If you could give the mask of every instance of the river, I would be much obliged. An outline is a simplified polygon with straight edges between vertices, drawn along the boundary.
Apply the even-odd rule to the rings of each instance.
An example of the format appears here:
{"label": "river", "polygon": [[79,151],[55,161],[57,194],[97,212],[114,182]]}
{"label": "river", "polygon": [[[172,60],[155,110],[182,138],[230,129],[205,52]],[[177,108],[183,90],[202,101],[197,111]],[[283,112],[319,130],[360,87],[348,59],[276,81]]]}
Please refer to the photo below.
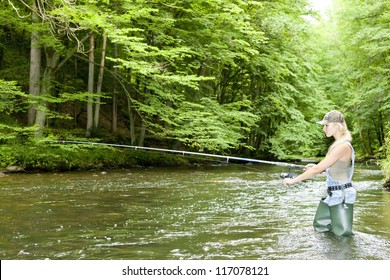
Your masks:
{"label": "river", "polygon": [[386,260],[390,259],[390,193],[382,188],[383,175],[380,170],[363,165],[356,168],[354,179],[354,185],[358,191],[354,220],[354,237],[337,237],[332,234],[315,232],[312,227],[312,220],[319,201],[324,192],[324,177],[320,175],[312,180],[294,186],[284,187],[279,176],[285,168],[268,165],[238,165],[230,164],[205,167],[183,168],[161,168],[55,173],[10,174],[0,178],[0,259],[52,259],[65,260],[102,259],[122,260],[238,260],[242,259],[287,260]]}

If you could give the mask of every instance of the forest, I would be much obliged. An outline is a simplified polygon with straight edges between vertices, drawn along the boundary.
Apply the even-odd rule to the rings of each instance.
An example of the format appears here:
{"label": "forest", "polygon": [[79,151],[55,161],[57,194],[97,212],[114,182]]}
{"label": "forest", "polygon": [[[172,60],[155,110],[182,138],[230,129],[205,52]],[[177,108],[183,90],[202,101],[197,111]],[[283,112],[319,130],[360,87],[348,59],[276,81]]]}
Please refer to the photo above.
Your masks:
{"label": "forest", "polygon": [[312,8],[309,0],[17,0],[0,0],[0,168],[16,165],[29,169],[72,169],[84,164],[126,165],[131,155],[124,156],[110,148],[94,149],[77,145],[53,145],[51,141],[60,139],[114,143],[292,161],[301,158],[319,158],[325,155],[330,142],[324,136],[321,127],[316,124],[326,112],[335,109],[343,112],[353,136],[353,143],[359,159],[379,164],[390,177],[390,0],[335,0],[324,14]]}

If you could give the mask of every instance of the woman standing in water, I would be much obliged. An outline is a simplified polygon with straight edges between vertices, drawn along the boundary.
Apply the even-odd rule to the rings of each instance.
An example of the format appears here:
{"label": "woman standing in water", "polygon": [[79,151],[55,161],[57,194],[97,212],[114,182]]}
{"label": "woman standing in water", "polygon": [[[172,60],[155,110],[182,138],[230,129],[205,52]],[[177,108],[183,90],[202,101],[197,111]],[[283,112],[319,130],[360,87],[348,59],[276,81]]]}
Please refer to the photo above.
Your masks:
{"label": "woman standing in water", "polygon": [[313,223],[315,230],[322,232],[330,231],[339,236],[353,235],[352,231],[353,215],[353,206],[356,200],[356,189],[352,187],[352,179],[354,168],[354,151],[351,144],[352,138],[344,118],[341,112],[334,110],[327,113],[322,120],[318,124],[323,125],[323,131],[327,137],[334,137],[335,141],[330,147],[326,156],[322,161],[317,164],[310,164],[306,166],[302,174],[294,178],[287,178],[283,180],[285,186],[306,180],[326,170],[327,197],[321,199]]}

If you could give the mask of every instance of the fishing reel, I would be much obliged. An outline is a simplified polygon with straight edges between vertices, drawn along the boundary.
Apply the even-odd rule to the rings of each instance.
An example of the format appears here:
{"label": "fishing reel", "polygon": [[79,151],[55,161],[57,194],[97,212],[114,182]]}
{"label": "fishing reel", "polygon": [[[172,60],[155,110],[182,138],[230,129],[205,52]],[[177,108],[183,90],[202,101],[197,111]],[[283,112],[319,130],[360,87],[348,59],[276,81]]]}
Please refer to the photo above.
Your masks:
{"label": "fishing reel", "polygon": [[288,172],[282,172],[280,175],[281,178],[283,179],[287,178],[291,178],[291,179],[296,177],[296,174],[292,172],[291,173],[291,169],[289,166]]}
{"label": "fishing reel", "polygon": [[287,178],[291,178],[291,179],[296,177],[296,174],[295,174],[291,172],[282,172],[280,175],[281,178],[283,179]]}

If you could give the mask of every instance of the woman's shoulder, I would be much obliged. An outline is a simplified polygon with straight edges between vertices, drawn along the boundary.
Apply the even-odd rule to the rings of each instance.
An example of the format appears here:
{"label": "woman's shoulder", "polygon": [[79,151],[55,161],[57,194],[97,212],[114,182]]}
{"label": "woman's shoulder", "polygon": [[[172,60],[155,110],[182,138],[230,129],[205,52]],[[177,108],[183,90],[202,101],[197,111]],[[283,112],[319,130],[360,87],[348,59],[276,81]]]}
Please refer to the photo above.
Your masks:
{"label": "woman's shoulder", "polygon": [[345,144],[343,145],[346,146],[354,153],[354,149],[351,142],[350,141],[346,141],[341,144]]}
{"label": "woman's shoulder", "polygon": [[352,158],[353,158],[354,151],[352,146],[350,142],[341,142],[334,146],[330,153],[330,156],[338,160],[344,161],[348,161]]}
{"label": "woman's shoulder", "polygon": [[341,142],[337,142],[333,143],[329,149],[329,151],[331,151],[335,149],[339,149],[338,150],[342,149],[346,149],[347,147],[353,150],[353,147],[350,141],[339,141]]}
{"label": "woman's shoulder", "polygon": [[353,150],[353,146],[352,146],[351,142],[347,141],[343,142],[341,142],[336,145],[335,145],[334,149],[345,150]]}
{"label": "woman's shoulder", "polygon": [[333,155],[339,157],[341,157],[347,153],[349,154],[354,151],[352,145],[349,141],[342,141],[344,142],[334,143],[332,146],[329,150],[329,155]]}

